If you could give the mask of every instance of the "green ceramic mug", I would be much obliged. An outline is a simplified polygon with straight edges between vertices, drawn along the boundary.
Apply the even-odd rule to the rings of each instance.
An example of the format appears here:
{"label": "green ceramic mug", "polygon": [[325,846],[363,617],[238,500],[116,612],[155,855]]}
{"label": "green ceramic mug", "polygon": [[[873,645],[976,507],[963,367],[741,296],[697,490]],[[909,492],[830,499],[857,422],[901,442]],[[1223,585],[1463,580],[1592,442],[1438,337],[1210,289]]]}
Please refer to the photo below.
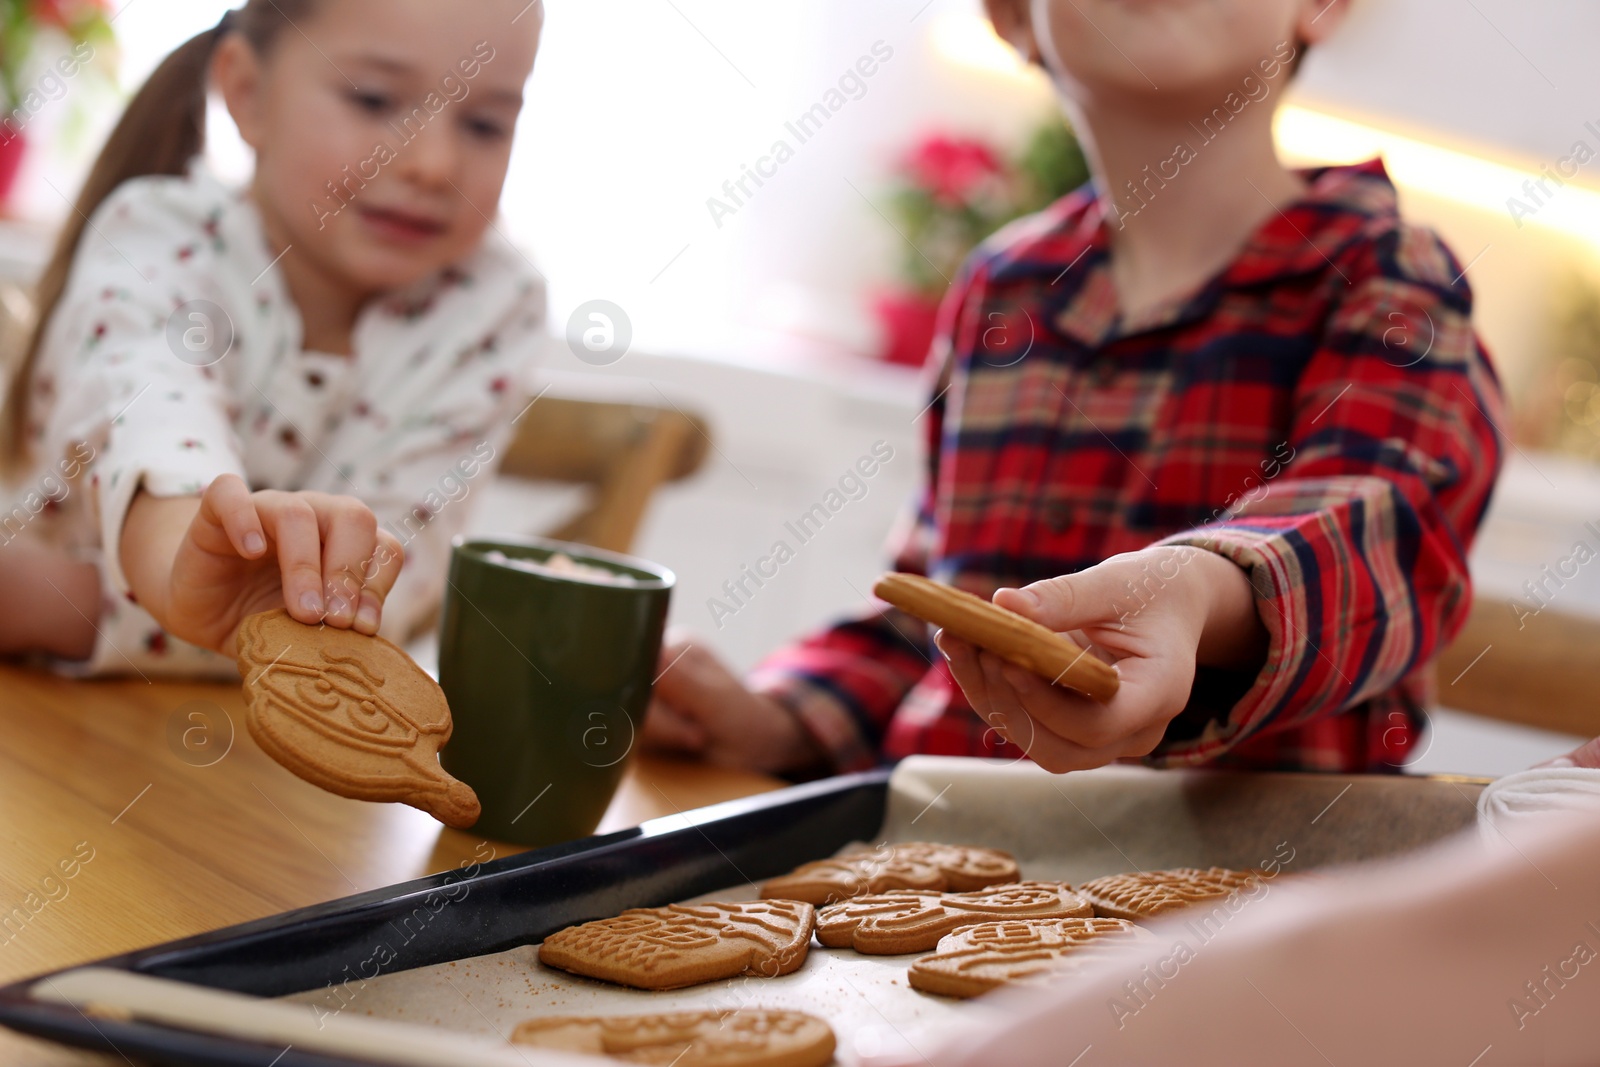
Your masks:
{"label": "green ceramic mug", "polygon": [[445,770],[474,788],[483,808],[473,832],[504,841],[540,847],[592,834],[614,795],[643,723],[655,676],[674,573],[646,561],[575,544],[534,538],[455,538],[440,630],[439,679],[451,709],[454,730],[440,757]]}

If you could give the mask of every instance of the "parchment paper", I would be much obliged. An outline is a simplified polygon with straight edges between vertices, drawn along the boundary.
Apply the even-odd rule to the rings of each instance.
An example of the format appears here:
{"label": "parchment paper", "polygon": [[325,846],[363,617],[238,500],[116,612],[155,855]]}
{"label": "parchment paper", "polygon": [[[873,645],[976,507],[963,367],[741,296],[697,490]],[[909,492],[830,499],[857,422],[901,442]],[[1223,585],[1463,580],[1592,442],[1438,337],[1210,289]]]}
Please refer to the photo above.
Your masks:
{"label": "parchment paper", "polygon": [[[1079,881],[1105,874],[1173,866],[1257,867],[1275,859],[1289,873],[1407,851],[1473,826],[1480,782],[1469,780],[1156,771],[1122,766],[1056,777],[1029,764],[915,756],[901,763],[892,777],[887,817],[876,842],[927,840],[998,847],[1016,854],[1025,878]],[[912,956],[872,957],[814,946],[803,969],[778,979],[735,979],[664,993],[628,990],[542,968],[531,945],[501,953],[386,975],[340,991],[314,990],[287,998],[380,1017],[505,1037],[523,1019],[556,1014],[609,1014],[727,1007],[780,1007],[807,1011],[829,1020],[839,1038],[842,1064],[885,1044],[932,1049],[944,1031],[986,1009],[981,1002],[958,1002],[915,992],[905,978]],[[749,900],[756,890],[731,869],[728,890],[696,899]]]}

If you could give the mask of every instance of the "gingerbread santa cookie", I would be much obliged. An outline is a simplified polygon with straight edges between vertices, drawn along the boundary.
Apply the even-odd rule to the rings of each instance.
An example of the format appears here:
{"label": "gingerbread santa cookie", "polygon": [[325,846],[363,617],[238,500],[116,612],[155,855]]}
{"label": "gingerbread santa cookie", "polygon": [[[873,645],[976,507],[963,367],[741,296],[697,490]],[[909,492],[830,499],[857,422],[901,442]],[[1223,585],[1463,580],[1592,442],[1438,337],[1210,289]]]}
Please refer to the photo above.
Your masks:
{"label": "gingerbread santa cookie", "polygon": [[266,754],[300,777],[338,795],[360,800],[408,803],[457,828],[475,824],[481,807],[472,789],[442,770],[437,754],[452,732],[450,712],[442,690],[405,652],[383,638],[337,628],[302,624],[280,609],[248,616],[239,627],[237,658],[248,706],[246,726]]}

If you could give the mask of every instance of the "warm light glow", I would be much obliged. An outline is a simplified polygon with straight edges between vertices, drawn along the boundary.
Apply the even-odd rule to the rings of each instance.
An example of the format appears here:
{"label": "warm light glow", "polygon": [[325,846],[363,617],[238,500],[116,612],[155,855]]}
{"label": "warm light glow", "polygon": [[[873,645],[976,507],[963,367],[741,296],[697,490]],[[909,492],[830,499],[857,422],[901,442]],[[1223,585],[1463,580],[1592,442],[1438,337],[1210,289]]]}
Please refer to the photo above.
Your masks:
{"label": "warm light glow", "polygon": [[935,50],[945,60],[958,65],[993,73],[1015,75],[1029,73],[1030,67],[1014,49],[996,34],[988,19],[974,14],[958,12],[944,12],[934,19],[929,35]]}
{"label": "warm light glow", "polygon": [[[1275,135],[1286,162],[1344,164],[1381,156],[1396,185],[1497,214],[1525,226],[1536,225],[1561,231],[1600,248],[1600,193],[1558,175],[1566,184],[1558,186],[1552,178],[1554,159],[1544,172],[1486,159],[1297,106],[1285,106],[1276,117]],[[1592,181],[1600,179],[1599,157],[1586,165],[1578,177]]]}

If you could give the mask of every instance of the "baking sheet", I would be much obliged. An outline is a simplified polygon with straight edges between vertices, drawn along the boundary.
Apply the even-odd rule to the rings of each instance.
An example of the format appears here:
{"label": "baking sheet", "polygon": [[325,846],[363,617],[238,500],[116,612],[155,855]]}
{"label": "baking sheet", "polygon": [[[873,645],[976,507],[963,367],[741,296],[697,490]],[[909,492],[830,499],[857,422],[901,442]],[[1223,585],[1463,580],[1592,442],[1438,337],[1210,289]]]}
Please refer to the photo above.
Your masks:
{"label": "baking sheet", "polygon": [[[1105,874],[1173,866],[1259,867],[1273,861],[1290,873],[1404,852],[1473,826],[1480,782],[1468,779],[1158,771],[1120,766],[1056,777],[1033,765],[918,756],[901,763],[890,779],[887,814],[878,839],[860,845],[921,840],[1000,847],[1017,856],[1025,878],[1079,881]],[[806,966],[786,977],[736,979],[667,992],[630,991],[539,966],[533,943],[506,951],[311,990],[286,998],[339,1011],[505,1037],[523,1019],[558,1014],[605,1014],[735,1007],[780,1007],[810,1012],[828,1020],[840,1039],[840,1062],[888,1045],[932,1049],[945,1032],[985,1009],[981,1002],[961,1002],[917,993],[907,985],[906,968],[915,956],[873,957],[813,945]],[[693,899],[753,899],[756,887],[729,861],[727,889]]]}

